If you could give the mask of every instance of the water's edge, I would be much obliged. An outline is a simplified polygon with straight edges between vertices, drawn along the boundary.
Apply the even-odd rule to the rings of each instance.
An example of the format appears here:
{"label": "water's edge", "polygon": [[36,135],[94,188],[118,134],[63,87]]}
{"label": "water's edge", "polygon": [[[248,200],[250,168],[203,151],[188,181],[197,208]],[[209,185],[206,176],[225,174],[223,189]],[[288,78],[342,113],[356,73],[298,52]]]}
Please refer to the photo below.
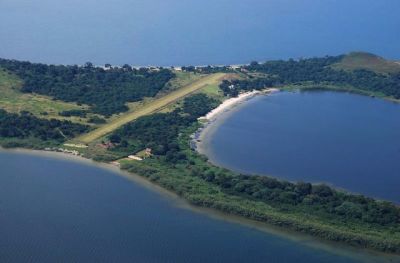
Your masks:
{"label": "water's edge", "polygon": [[[338,254],[342,254],[362,252],[369,254],[373,257],[378,256],[380,259],[390,257],[391,259],[393,255],[360,248],[356,248],[343,244],[328,241],[290,230],[284,229],[261,222],[246,218],[225,213],[215,209],[196,206],[191,204],[186,200],[175,193],[164,188],[137,174],[127,172],[114,165],[109,163],[97,162],[82,156],[74,156],[67,153],[17,148],[18,149],[4,149],[0,147],[0,151],[15,153],[35,155],[82,163],[87,165],[96,166],[110,171],[152,191],[166,198],[176,207],[189,210],[196,213],[200,213],[212,218],[233,223],[238,224],[264,232],[279,236],[314,247]],[[193,144],[199,153],[208,156],[213,153],[207,151],[207,143],[213,134],[224,121],[247,103],[261,97],[270,95],[268,94],[258,94],[232,105],[225,110],[219,113],[213,118],[209,120],[197,131],[193,137]]]}
{"label": "water's edge", "polygon": [[374,259],[386,262],[393,262],[393,259],[400,260],[400,258],[396,255],[386,253],[373,250],[354,247],[339,243],[329,241],[291,230],[271,225],[267,223],[254,220],[240,216],[225,213],[216,209],[198,206],[192,204],[172,191],[166,189],[137,174],[124,171],[112,164],[94,161],[90,159],[80,156],[75,156],[65,153],[26,149],[22,148],[6,149],[0,147],[0,152],[20,154],[24,154],[73,162],[96,167],[107,170],[116,175],[138,184],[142,187],[165,198],[169,203],[175,207],[204,215],[212,219],[230,223],[236,224],[268,234],[270,234],[292,241],[300,243],[308,247],[328,252],[339,256],[343,256],[355,259],[370,260],[375,263]]}

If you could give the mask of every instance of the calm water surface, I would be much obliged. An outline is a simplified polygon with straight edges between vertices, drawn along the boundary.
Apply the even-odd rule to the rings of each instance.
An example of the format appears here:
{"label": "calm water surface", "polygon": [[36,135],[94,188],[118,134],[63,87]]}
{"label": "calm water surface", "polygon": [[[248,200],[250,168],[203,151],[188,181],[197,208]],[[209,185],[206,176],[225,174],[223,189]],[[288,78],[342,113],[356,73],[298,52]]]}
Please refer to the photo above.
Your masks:
{"label": "calm water surface", "polygon": [[166,66],[188,64],[204,65],[215,64],[247,63],[253,60],[280,59],[295,57],[334,55],[361,50],[371,52],[393,59],[400,59],[400,36],[399,32],[400,18],[400,1],[392,0],[245,0],[112,0],[0,0],[0,57],[40,62],[55,63],[82,64],[88,61],[98,64],[110,63],[114,64],[155,65]]}
{"label": "calm water surface", "polygon": [[210,130],[215,130],[203,143],[207,153],[213,162],[238,171],[269,175],[293,181],[325,182],[347,190],[393,201],[400,203],[400,104],[364,96],[337,92],[316,91],[294,93],[284,92],[276,93],[270,96],[262,96],[252,99],[229,114],[217,125],[211,125]]}
{"label": "calm water surface", "polygon": [[211,218],[203,214],[177,207],[171,200],[160,194],[119,176],[109,170],[70,161],[0,151],[0,230],[0,262],[7,262],[202,262],[283,262],[314,263],[332,262],[336,263],[353,262],[386,262],[387,258],[379,257],[360,252],[307,245],[316,242],[293,240],[281,235],[263,232],[245,226]]}

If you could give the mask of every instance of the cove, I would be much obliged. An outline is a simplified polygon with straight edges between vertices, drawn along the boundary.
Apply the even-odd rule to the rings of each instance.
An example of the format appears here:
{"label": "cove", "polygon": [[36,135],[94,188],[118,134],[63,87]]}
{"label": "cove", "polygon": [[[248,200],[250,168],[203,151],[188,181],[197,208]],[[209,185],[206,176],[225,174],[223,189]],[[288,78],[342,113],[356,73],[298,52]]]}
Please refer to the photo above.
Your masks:
{"label": "cove", "polygon": [[0,151],[0,224],[1,228],[0,245],[0,262],[200,262],[336,262],[389,262],[394,259],[357,250],[343,249],[331,246],[318,246],[318,242],[305,239],[294,239],[287,236],[267,232],[219,218],[215,218],[180,207],[172,199],[118,175],[115,171],[83,163],[40,156],[4,151]]}
{"label": "cove", "polygon": [[206,128],[202,135],[201,151],[206,154],[213,163],[239,172],[266,175],[292,181],[302,181],[318,183],[326,183],[348,191],[400,203],[400,194],[398,190],[400,183],[400,105],[393,102],[360,95],[329,91],[308,91],[306,92],[281,92],[266,96],[259,96],[245,103],[229,113],[225,114]]}

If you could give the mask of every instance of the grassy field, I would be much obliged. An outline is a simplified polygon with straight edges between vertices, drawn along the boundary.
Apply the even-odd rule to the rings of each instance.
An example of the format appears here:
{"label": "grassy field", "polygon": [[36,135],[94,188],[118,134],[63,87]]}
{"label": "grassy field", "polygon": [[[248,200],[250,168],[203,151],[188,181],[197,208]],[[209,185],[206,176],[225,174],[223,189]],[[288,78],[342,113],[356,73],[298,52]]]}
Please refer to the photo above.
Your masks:
{"label": "grassy field", "polygon": [[[203,93],[210,97],[214,98],[222,102],[225,98],[223,94],[223,92],[219,87],[219,83],[213,83],[215,84],[210,84],[206,85],[201,89],[200,89],[193,93]],[[177,108],[181,107],[183,102],[183,98],[173,103],[172,103],[160,110],[160,112],[170,112]]]}
{"label": "grassy field", "polygon": [[220,89],[218,84],[211,84],[206,86],[199,92],[201,92],[209,96],[210,97],[217,99],[221,101],[224,99],[224,95],[222,90]]}
{"label": "grassy field", "polygon": [[110,122],[95,130],[76,139],[78,142],[87,144],[115,130],[123,125],[136,119],[142,116],[154,113],[160,111],[166,107],[183,98],[186,96],[206,87],[218,85],[217,84],[224,78],[225,74],[223,73],[217,73],[202,77],[187,85],[173,91],[164,96],[151,101],[147,103],[145,101],[140,107],[136,107],[135,109],[121,115],[117,118],[115,118]]}
{"label": "grassy field", "polygon": [[85,123],[84,119],[76,117],[63,117],[58,115],[59,111],[63,111],[77,109],[88,109],[89,107],[84,105],[80,106],[74,103],[69,103],[53,100],[49,97],[35,94],[23,93],[19,91],[22,84],[22,82],[18,77],[0,69],[0,108],[1,108],[9,112],[18,113],[22,111],[26,111],[30,112],[36,116],[42,118],[46,118],[67,119],[76,122]]}
{"label": "grassy field", "polygon": [[[188,85],[194,82],[195,81],[200,79],[206,75],[202,74],[190,72],[176,71],[175,71],[173,71],[176,76],[176,77],[169,81],[168,85],[167,83],[167,88],[169,88],[165,91],[172,91]],[[162,95],[162,91],[160,94]]]}
{"label": "grassy field", "polygon": [[[132,112],[142,108],[143,106],[153,102],[153,101],[166,95],[182,87],[189,85],[194,82],[206,76],[205,74],[201,74],[190,72],[173,71],[176,77],[169,81],[164,89],[159,92],[155,97],[147,97],[137,102],[132,102],[126,103],[131,113]],[[169,112],[173,110],[177,107],[179,103],[173,103],[163,108],[160,112]],[[114,115],[110,118],[108,122],[111,122],[119,118],[126,113],[119,113],[121,114]],[[217,87],[218,89],[218,85],[214,85]]]}
{"label": "grassy field", "polygon": [[400,72],[400,64],[393,61],[386,60],[383,58],[372,54],[361,52],[352,52],[344,57],[340,62],[333,65],[332,67],[336,69],[351,70],[361,69],[365,69],[373,71],[377,73],[384,73],[382,74],[391,73],[396,73]]}

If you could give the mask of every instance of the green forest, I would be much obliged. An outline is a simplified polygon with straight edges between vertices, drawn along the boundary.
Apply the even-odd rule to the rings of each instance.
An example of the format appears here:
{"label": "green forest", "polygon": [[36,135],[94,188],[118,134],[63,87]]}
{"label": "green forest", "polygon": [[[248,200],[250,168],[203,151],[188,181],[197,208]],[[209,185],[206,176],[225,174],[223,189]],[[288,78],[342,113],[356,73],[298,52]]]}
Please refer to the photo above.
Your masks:
{"label": "green forest", "polygon": [[[84,156],[103,161],[120,161],[122,169],[145,177],[157,184],[176,193],[195,205],[211,208],[326,239],[387,252],[400,253],[400,208],[392,203],[340,191],[323,184],[312,184],[305,182],[289,182],[265,176],[241,174],[210,164],[205,156],[198,154],[193,143],[193,134],[203,125],[197,120],[219,105],[220,101],[203,93],[197,93],[189,96],[160,111],[154,111],[122,126],[97,140],[78,149]],[[169,70],[135,69],[126,65],[120,68],[112,67],[106,69],[95,67],[89,63],[84,66],[56,66],[0,59],[0,66],[23,80],[22,92],[48,95],[54,99],[81,104],[88,104],[90,108],[56,110],[60,116],[88,118],[90,124],[108,125],[105,119],[92,113],[100,114],[106,117],[127,110],[126,103],[157,95],[175,75]],[[400,99],[400,73],[378,73],[364,69],[346,70],[337,69],[332,66],[342,60],[343,56],[258,63],[254,62],[235,71],[227,67],[207,67],[203,69],[184,67],[187,71],[217,72],[221,70],[232,74],[219,85],[226,97],[236,96],[242,91],[272,87],[282,88],[293,85],[333,85],[337,87],[350,87],[368,92],[383,94],[388,97]],[[0,144],[7,147],[25,147],[42,149],[50,145],[60,147],[64,142],[81,143],[73,140],[94,128],[89,126],[62,120],[39,118],[28,112],[11,113],[0,109]],[[142,161],[127,160],[127,156],[141,152],[148,147],[152,155]]]}
{"label": "green forest", "polygon": [[225,95],[235,96],[242,90],[262,89],[266,87],[283,87],[289,85],[314,84],[315,85],[327,84],[345,87],[350,87],[368,92],[380,94],[400,100],[400,73],[393,73],[383,74],[364,69],[359,69],[348,71],[333,68],[332,66],[342,60],[344,56],[328,56],[323,58],[314,58],[295,60],[291,59],[286,61],[282,60],[270,61],[263,63],[252,62],[249,66],[243,68],[250,73],[262,73],[262,77],[254,77],[250,74],[248,79],[241,80],[225,81],[220,86]]}
{"label": "green forest", "polygon": [[62,121],[54,119],[49,119],[51,120],[37,118],[28,112],[22,112],[19,114],[9,113],[1,109],[0,110],[0,136],[4,138],[19,138],[17,139],[36,138],[45,141],[54,141],[60,143],[88,131],[89,127],[84,125],[73,123],[69,121]]}
{"label": "green forest", "polygon": [[5,69],[21,78],[23,81],[22,92],[33,93],[50,96],[56,99],[68,102],[75,102],[90,105],[93,112],[107,116],[128,110],[126,103],[131,102],[139,101],[145,97],[152,97],[165,87],[166,83],[175,76],[169,69],[162,69],[158,71],[153,71],[147,68],[135,69],[126,64],[122,67],[112,67],[106,70],[100,67],[94,67],[90,62],[83,66],[77,66],[49,65],[12,60],[0,59],[0,67]]}
{"label": "green forest", "polygon": [[174,163],[186,157],[181,153],[178,141],[178,135],[186,128],[197,122],[197,118],[201,117],[218,105],[216,100],[208,97],[204,94],[196,94],[184,99],[182,108],[178,108],[172,112],[166,113],[158,113],[143,117],[122,127],[109,136],[110,141],[118,144],[112,151],[121,153],[121,156],[137,152],[145,148],[151,148],[153,154],[166,156],[168,161]]}
{"label": "green forest", "polygon": [[[125,126],[109,137],[118,136],[121,145],[109,151],[117,151],[125,147],[129,147],[130,143],[121,143],[127,139],[139,143],[137,149],[148,147],[154,149],[154,156],[141,162],[133,161],[123,163],[123,168],[146,177],[181,195],[196,205],[213,207],[228,212],[279,225],[292,218],[301,218],[309,220],[316,220],[321,225],[315,225],[311,228],[301,230],[304,232],[333,240],[342,241],[356,245],[360,245],[386,251],[399,252],[400,246],[393,246],[399,243],[400,236],[393,234],[393,242],[383,242],[382,237],[373,237],[373,233],[377,230],[383,233],[400,233],[400,208],[389,202],[378,201],[361,195],[355,195],[339,191],[323,184],[312,184],[303,182],[293,183],[264,176],[238,174],[223,168],[217,167],[208,162],[206,157],[198,155],[190,146],[190,134],[199,127],[196,118],[204,111],[209,110],[207,104],[197,103],[206,97],[202,96],[186,98],[183,109],[168,113],[150,115]],[[240,206],[244,200],[253,204],[262,203],[284,218],[277,222],[270,218],[261,216],[265,211],[251,206]],[[335,226],[350,231],[346,234],[326,231],[326,228]],[[224,199],[221,194],[241,201],[225,203]],[[194,108],[199,113],[187,118]],[[354,240],[353,232],[355,228],[358,240]],[[208,189],[206,194],[202,193],[202,187]],[[301,227],[301,222],[296,222],[296,228]],[[185,181],[186,185],[180,184],[181,179]],[[241,207],[238,211],[236,206]]]}

